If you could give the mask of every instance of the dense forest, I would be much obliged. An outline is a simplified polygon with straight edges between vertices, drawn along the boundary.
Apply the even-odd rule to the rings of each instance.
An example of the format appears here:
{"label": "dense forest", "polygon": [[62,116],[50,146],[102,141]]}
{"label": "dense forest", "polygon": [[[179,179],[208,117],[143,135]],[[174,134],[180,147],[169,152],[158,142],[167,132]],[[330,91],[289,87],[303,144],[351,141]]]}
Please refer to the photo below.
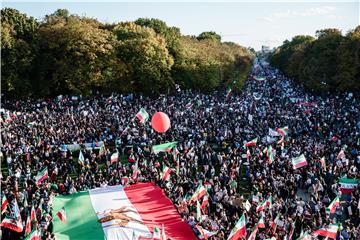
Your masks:
{"label": "dense forest", "polygon": [[344,35],[337,29],[327,29],[316,31],[316,38],[302,35],[293,37],[291,41],[286,41],[279,47],[278,47],[270,57],[270,61],[273,66],[277,67],[290,77],[308,89],[316,92],[327,93],[331,93],[349,91],[360,92],[360,25],[358,27]]}
{"label": "dense forest", "polygon": [[1,27],[1,41],[2,93],[7,97],[49,97],[61,94],[76,94],[88,95],[96,93],[125,92],[135,92],[151,95],[163,93],[169,93],[175,90],[175,83],[183,88],[206,92],[225,87],[231,83],[236,82],[236,87],[241,88],[250,69],[254,53],[243,47],[231,42],[221,42],[221,36],[213,32],[204,32],[197,36],[183,36],[178,28],[167,26],[165,22],[157,19],[140,18],[133,22],[122,22],[111,24],[105,24],[94,19],[70,14],[66,9],[60,9],[39,21],[22,13],[15,9],[5,8],[0,11],[2,16]]}

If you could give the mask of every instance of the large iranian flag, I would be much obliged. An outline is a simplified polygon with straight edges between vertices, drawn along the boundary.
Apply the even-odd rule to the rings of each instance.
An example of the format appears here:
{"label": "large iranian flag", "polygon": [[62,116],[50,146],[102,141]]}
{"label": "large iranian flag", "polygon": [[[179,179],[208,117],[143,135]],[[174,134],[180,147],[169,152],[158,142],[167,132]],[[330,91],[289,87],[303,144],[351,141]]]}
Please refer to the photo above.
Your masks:
{"label": "large iranian flag", "polygon": [[125,188],[120,185],[94,189],[69,195],[56,197],[53,202],[54,213],[58,212],[63,206],[66,210],[67,223],[65,224],[58,218],[54,218],[54,232],[57,239],[108,239],[115,240],[152,239],[155,228],[164,224],[164,229],[166,236],[172,239],[196,239],[189,225],[182,220],[172,203],[164,194],[161,188],[157,187],[152,183],[139,183]]}

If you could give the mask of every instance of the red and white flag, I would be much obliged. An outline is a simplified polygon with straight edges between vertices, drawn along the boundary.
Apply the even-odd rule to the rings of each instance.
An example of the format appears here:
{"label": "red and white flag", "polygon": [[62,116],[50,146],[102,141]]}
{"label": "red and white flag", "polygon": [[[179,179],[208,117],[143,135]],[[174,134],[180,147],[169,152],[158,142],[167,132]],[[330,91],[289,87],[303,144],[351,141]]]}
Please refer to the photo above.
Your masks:
{"label": "red and white flag", "polygon": [[341,159],[345,158],[345,154],[343,149],[338,153],[337,158],[337,159]]}
{"label": "red and white flag", "polygon": [[9,204],[5,194],[6,193],[2,192],[1,207],[1,214],[3,214],[5,212],[8,205]]}
{"label": "red and white flag", "polygon": [[303,153],[302,155],[298,156],[299,157],[292,158],[292,161],[293,169],[297,169],[307,165],[307,162],[305,157]]}
{"label": "red and white flag", "polygon": [[149,115],[144,108],[141,108],[137,114],[136,115],[136,116],[142,124],[146,122],[149,118]]}
{"label": "red and white flag", "polygon": [[32,205],[30,215],[30,221],[33,222],[34,221],[36,217],[36,214],[33,203]]}
{"label": "red and white flag", "polygon": [[40,231],[39,231],[35,228],[24,240],[41,240],[41,236]]}
{"label": "red and white flag", "polygon": [[258,221],[257,226],[259,228],[265,228],[265,225],[264,220],[262,215],[261,215]]}
{"label": "red and white flag", "polygon": [[31,231],[31,222],[30,217],[28,214],[26,223],[25,228],[25,235],[28,235]]}
{"label": "red and white flag", "polygon": [[246,157],[248,160],[251,156],[251,152],[250,154],[249,148],[246,153]]}
{"label": "red and white flag", "polygon": [[202,185],[199,185],[197,189],[190,199],[189,203],[191,204],[192,203],[196,201],[196,200],[200,200],[207,192],[206,188]]}
{"label": "red and white flag", "polygon": [[44,180],[48,178],[48,170],[46,166],[42,171],[38,172],[37,176],[35,177],[36,185],[40,185]]}
{"label": "red and white flag", "polygon": [[333,213],[335,213],[336,209],[340,204],[340,200],[338,196],[330,203],[330,204],[326,209],[326,211],[332,214]]}
{"label": "red and white flag", "polygon": [[203,228],[199,225],[194,226],[196,227],[196,228],[200,233],[200,234],[199,238],[202,239],[207,239],[217,234],[217,231],[209,231]]}
{"label": "red and white flag", "polygon": [[137,179],[138,169],[138,159],[137,159],[135,164],[134,167],[132,177],[131,176],[132,180],[136,181],[135,180]]}
{"label": "red and white flag", "polygon": [[338,229],[338,225],[332,224],[327,227],[321,228],[313,233],[314,236],[318,236],[319,235],[324,237],[333,238],[331,239],[336,239]]}
{"label": "red and white flag", "polygon": [[257,226],[256,226],[249,236],[248,239],[249,240],[255,240],[256,239],[256,235],[258,231],[258,230]]}
{"label": "red and white flag", "polygon": [[282,214],[278,213],[275,219],[271,224],[270,226],[273,231],[273,234],[276,230],[276,228],[280,220],[281,215]]}
{"label": "red and white flag", "polygon": [[280,145],[280,144],[283,145],[285,141],[285,140],[283,136],[278,142],[277,140],[277,144]]}
{"label": "red and white flag", "polygon": [[205,211],[207,206],[208,206],[209,202],[208,195],[206,194],[203,199],[201,206],[202,210]]}
{"label": "red and white flag", "polygon": [[6,216],[2,221],[0,225],[2,227],[10,229],[16,232],[21,232],[23,231],[23,227],[22,222],[15,218],[11,218]]}
{"label": "red and white flag", "polygon": [[282,128],[278,128],[276,131],[283,136],[286,136],[288,134],[288,130],[289,130],[287,126],[286,126]]}
{"label": "red and white flag", "polygon": [[171,168],[170,168],[166,166],[165,166],[163,170],[162,177],[162,181],[168,181],[170,179],[170,175],[172,171]]}
{"label": "red and white flag", "polygon": [[256,212],[260,212],[264,210],[265,209],[267,205],[267,201],[265,200],[259,204],[256,209]]}
{"label": "red and white flag", "polygon": [[236,240],[246,236],[246,222],[245,215],[243,214],[236,224],[235,226],[232,230],[227,240]]}
{"label": "red and white flag", "polygon": [[245,147],[249,147],[258,145],[257,144],[257,138],[254,139],[250,141],[245,143],[244,146]]}
{"label": "red and white flag", "polygon": [[117,150],[116,152],[111,155],[110,163],[112,164],[116,162],[118,162],[119,155]]}
{"label": "red and white flag", "polygon": [[67,222],[66,212],[64,207],[62,208],[58,211],[57,215],[62,222],[65,223]]}

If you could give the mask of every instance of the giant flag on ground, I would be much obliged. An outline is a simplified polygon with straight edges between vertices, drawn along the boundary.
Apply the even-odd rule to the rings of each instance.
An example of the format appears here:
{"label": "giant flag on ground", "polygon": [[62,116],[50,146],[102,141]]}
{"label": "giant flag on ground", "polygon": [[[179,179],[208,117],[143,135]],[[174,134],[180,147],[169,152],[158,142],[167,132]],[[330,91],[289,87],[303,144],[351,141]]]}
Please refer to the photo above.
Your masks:
{"label": "giant flag on ground", "polygon": [[161,188],[157,187],[152,183],[139,183],[125,188],[120,185],[94,189],[69,195],[56,197],[53,201],[53,212],[57,213],[63,206],[66,210],[67,224],[62,223],[59,218],[54,218],[54,232],[57,239],[110,239],[115,240],[119,239],[124,240],[128,239],[133,240],[134,235],[136,239],[149,237],[151,240],[155,228],[164,224],[164,230],[167,237],[174,239],[196,239],[189,225],[182,220],[172,203],[164,194]]}

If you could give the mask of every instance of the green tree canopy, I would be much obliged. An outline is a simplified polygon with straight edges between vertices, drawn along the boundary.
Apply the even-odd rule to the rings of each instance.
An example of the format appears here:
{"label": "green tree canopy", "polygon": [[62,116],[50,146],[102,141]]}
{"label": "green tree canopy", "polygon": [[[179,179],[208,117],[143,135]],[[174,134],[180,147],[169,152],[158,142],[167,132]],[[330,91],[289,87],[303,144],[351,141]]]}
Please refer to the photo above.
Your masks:
{"label": "green tree canopy", "polygon": [[133,22],[128,22],[104,24],[95,19],[71,14],[67,9],[59,9],[52,13],[47,15],[39,22],[14,9],[6,8],[2,10],[1,34],[2,63],[2,90],[6,97],[35,97],[54,96],[60,94],[76,94],[89,95],[95,92],[107,93],[111,91],[130,92],[139,92],[150,95],[173,91],[175,83],[181,84],[183,88],[191,88],[202,91],[211,91],[237,79],[240,87],[243,83],[250,68],[253,55],[250,51],[234,43],[221,43],[220,36],[212,32],[203,32],[198,38],[181,35],[179,28],[168,26],[165,22],[158,19],[140,18]]}
{"label": "green tree canopy", "polygon": [[165,22],[158,19],[150,18],[140,18],[135,21],[135,24],[145,27],[152,28],[155,32],[163,37],[166,41],[166,46],[168,49],[171,55],[176,56],[177,53],[179,49],[179,40],[181,35],[180,30],[179,28],[175,27],[169,27]]}
{"label": "green tree canopy", "polygon": [[126,62],[129,69],[129,73],[128,77],[130,85],[129,88],[135,91],[140,91],[149,94],[167,93],[174,85],[170,72],[172,66],[174,62],[166,47],[166,43],[165,39],[150,28],[146,28],[131,22],[124,22],[115,26],[114,31],[119,41],[117,48],[117,55],[122,61]]}
{"label": "green tree canopy", "polygon": [[279,68],[285,73],[309,89],[320,92],[349,91],[358,91],[360,86],[359,77],[360,68],[359,57],[359,26],[355,30],[351,31],[344,37],[339,29],[324,29],[316,32],[316,39],[309,36],[296,36],[290,41],[286,41],[279,47],[275,51],[270,58],[271,63],[275,66]]}
{"label": "green tree canopy", "polygon": [[33,43],[34,39],[36,36],[39,24],[34,18],[26,16],[15,9],[5,8],[1,10],[1,52],[2,82],[2,92],[10,96],[27,96],[31,91],[31,83],[30,81],[33,68],[32,68],[35,57],[35,51]]}
{"label": "green tree canopy", "polygon": [[92,23],[75,16],[68,16],[64,19],[54,21],[53,17],[47,19],[51,22],[46,22],[40,27],[38,40],[39,54],[37,61],[37,71],[38,75],[35,84],[36,89],[45,95],[50,94],[58,94],[64,92],[78,94],[87,94],[91,93],[93,89],[103,86],[107,83],[113,81],[112,74],[108,72],[115,67],[112,62],[111,58],[115,57],[115,52],[116,40],[114,35],[107,31],[100,29]]}
{"label": "green tree canopy", "polygon": [[203,32],[196,38],[199,40],[212,40],[217,42],[221,42],[221,36],[217,34],[218,33],[211,31],[207,31],[209,32]]}

